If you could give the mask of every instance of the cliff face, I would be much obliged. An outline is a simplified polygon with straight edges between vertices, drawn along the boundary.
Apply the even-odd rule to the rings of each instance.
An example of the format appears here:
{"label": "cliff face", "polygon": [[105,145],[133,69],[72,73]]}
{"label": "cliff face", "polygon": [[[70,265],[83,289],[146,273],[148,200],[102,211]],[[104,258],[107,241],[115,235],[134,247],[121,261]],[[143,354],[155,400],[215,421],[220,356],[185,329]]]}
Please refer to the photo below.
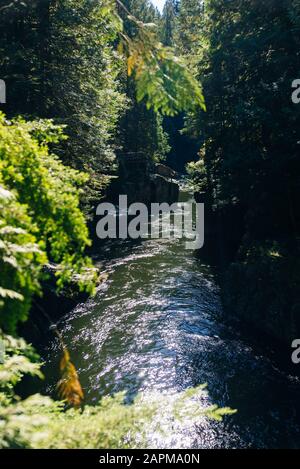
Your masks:
{"label": "cliff face", "polygon": [[148,204],[153,202],[162,203],[173,203],[178,201],[179,193],[179,185],[174,179],[176,175],[175,171],[165,165],[159,164],[155,165],[143,155],[135,154],[128,154],[119,159],[119,177],[113,186],[110,197],[114,199],[120,195],[127,195],[129,204],[136,202]]}

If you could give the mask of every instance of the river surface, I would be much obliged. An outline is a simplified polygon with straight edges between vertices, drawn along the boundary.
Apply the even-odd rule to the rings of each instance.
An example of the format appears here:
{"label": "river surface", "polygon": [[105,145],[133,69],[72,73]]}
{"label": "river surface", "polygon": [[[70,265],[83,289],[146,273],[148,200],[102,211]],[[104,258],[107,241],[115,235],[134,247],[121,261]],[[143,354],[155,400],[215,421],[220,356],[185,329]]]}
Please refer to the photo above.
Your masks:
{"label": "river surface", "polygon": [[[192,428],[172,426],[167,436],[150,439],[149,447],[174,448],[287,448],[300,447],[300,433],[299,416],[300,388],[298,380],[278,370],[271,361],[247,345],[236,331],[222,322],[222,309],[219,292],[212,270],[198,259],[193,251],[186,250],[184,240],[147,240],[135,243],[127,241],[111,242],[102,247],[94,258],[109,275],[109,280],[99,288],[96,297],[78,306],[59,322],[59,327],[70,350],[73,361],[77,367],[87,403],[97,403],[103,395],[124,390],[130,400],[138,393],[156,392],[172,394],[207,382],[207,395],[203,400],[202,405],[217,404],[239,410],[236,415],[226,417],[220,424],[205,418]],[[54,338],[46,350],[47,374],[54,376],[60,354],[59,344]],[[48,392],[54,389],[54,382],[49,381]]]}

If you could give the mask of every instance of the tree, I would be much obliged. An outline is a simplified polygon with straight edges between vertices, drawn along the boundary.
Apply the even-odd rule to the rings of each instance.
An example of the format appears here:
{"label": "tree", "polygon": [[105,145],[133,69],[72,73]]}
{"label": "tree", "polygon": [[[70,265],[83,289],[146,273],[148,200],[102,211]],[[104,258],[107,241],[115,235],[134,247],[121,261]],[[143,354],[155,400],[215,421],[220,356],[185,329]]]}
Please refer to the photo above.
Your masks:
{"label": "tree", "polygon": [[[226,261],[226,274],[224,278],[224,302],[229,310],[254,323],[278,338],[290,341],[290,333],[298,327],[299,275],[299,252],[300,212],[298,203],[300,183],[299,141],[300,107],[292,103],[292,81],[298,76],[300,64],[299,41],[299,3],[291,0],[275,1],[235,0],[230,2],[223,0],[206,0],[205,5],[204,27],[201,36],[203,48],[198,61],[198,75],[203,87],[207,105],[207,113],[193,113],[189,123],[189,130],[204,142],[201,149],[201,163],[195,170],[199,172],[195,182],[205,183],[207,209],[212,213],[220,234],[218,241],[222,259]],[[263,286],[261,293],[257,295],[258,283]]]}
{"label": "tree", "polygon": [[177,18],[179,7],[179,0],[166,0],[163,11],[162,20],[162,31],[161,35],[163,44],[170,47],[174,47],[176,43],[177,25]]}
{"label": "tree", "polygon": [[[53,118],[57,124],[67,124],[66,132],[69,138],[55,150],[63,161],[74,168],[87,171],[91,176],[85,192],[86,205],[91,208],[99,198],[115,169],[115,150],[123,143],[125,152],[141,148],[142,134],[148,128],[145,151],[156,158],[165,157],[168,147],[158,114],[171,115],[199,106],[205,107],[201,88],[182,60],[176,56],[171,48],[166,48],[159,41],[154,23],[157,19],[157,12],[149,1],[91,0],[38,0],[34,2],[25,1],[8,3],[5,8],[0,10],[0,22],[3,33],[0,49],[3,60],[2,73],[8,84],[8,103],[5,111],[10,118],[19,114],[32,117]],[[132,115],[136,111],[141,124],[134,141],[129,115],[122,122],[121,143],[117,136],[117,124],[126,106],[125,92],[131,101],[144,102],[141,106],[134,105]],[[121,90],[120,81],[126,84],[126,79],[121,77],[125,62],[132,79]],[[114,49],[119,41],[118,52]]]}
{"label": "tree", "polygon": [[201,36],[204,23],[204,2],[201,0],[180,0],[177,24],[178,32],[178,48],[182,55],[189,56],[189,55],[194,56],[199,54],[199,48],[204,46],[201,42]]}
{"label": "tree", "polygon": [[[256,2],[251,0],[243,2],[237,0],[229,4],[221,0],[210,0],[205,3],[205,26],[202,37],[203,49],[199,62],[199,79],[203,82],[208,110],[206,114],[194,114],[195,131],[201,132],[205,139],[205,159],[215,203],[239,204],[253,213],[254,203],[258,196],[264,198],[259,204],[260,213],[263,205],[265,213],[270,212],[269,208],[276,201],[276,214],[273,221],[269,220],[274,229],[276,223],[282,223],[288,230],[293,220],[287,220],[285,207],[290,206],[292,213],[295,209],[296,189],[297,145],[296,130],[299,120],[299,110],[291,103],[291,84],[297,73],[299,58],[297,28],[291,19],[291,10],[296,20],[295,4],[287,0],[281,3],[271,0],[267,2]],[[279,183],[285,188],[278,199],[276,194]]]}
{"label": "tree", "polygon": [[[4,364],[0,364],[0,399],[1,403],[0,414],[1,421],[0,432],[0,448],[57,449],[76,449],[127,448],[147,447],[147,429],[151,424],[152,419],[157,419],[164,409],[168,409],[168,420],[181,422],[192,427],[204,417],[220,422],[224,416],[235,414],[234,410],[213,405],[204,408],[200,403],[199,397],[205,396],[204,386],[188,389],[176,395],[148,395],[146,400],[138,396],[130,406],[124,402],[124,393],[120,393],[113,396],[104,396],[96,406],[86,406],[82,409],[70,409],[65,411],[63,402],[57,402],[48,397],[37,395],[33,395],[23,400],[18,397],[14,388],[26,374],[41,377],[40,365],[34,355],[32,348],[27,346],[22,340],[17,340],[9,336],[0,337],[5,342],[6,350]],[[154,426],[156,434],[164,434],[166,429],[159,423]]]}

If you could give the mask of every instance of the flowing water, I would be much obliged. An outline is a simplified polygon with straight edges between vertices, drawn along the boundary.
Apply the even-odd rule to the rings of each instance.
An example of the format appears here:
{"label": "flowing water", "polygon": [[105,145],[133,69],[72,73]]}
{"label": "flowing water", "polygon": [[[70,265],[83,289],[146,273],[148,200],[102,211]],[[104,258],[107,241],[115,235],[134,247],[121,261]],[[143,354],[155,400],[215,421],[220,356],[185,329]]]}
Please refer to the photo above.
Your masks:
{"label": "flowing water", "polygon": [[[96,256],[96,260],[109,275],[107,283],[99,288],[96,297],[77,307],[60,321],[59,325],[77,368],[87,401],[96,404],[104,394],[124,391],[131,400],[137,393],[158,392],[171,394],[207,382],[208,395],[203,402],[203,406],[213,403],[238,409],[238,414],[228,417],[220,424],[204,418],[192,429],[172,427],[168,435],[148,444],[152,446],[175,448],[271,448],[300,446],[299,415],[300,387],[297,379],[280,372],[268,359],[256,352],[242,340],[237,331],[222,323],[222,311],[219,292],[211,269],[196,258],[195,252],[186,250],[183,240],[147,240],[135,243],[124,241],[106,244]],[[54,340],[48,346],[46,358],[49,376],[54,374],[60,352],[58,342]],[[49,390],[53,389],[53,383],[49,383]]]}

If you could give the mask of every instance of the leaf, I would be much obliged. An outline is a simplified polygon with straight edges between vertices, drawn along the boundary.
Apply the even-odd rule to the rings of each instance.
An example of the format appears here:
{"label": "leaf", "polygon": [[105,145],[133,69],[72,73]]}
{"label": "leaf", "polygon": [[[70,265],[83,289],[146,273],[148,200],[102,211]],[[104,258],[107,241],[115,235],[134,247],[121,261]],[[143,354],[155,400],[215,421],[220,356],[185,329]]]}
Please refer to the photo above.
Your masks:
{"label": "leaf", "polygon": [[127,57],[127,70],[129,78],[134,73],[137,91],[137,100],[141,101],[145,98],[147,110],[151,108],[156,112],[163,115],[172,116],[185,111],[193,111],[199,107],[206,111],[205,101],[201,86],[183,59],[184,58],[177,57],[175,51],[170,47],[165,47],[157,38],[155,23],[144,23],[132,15],[130,13],[121,1],[117,1],[118,5],[126,12],[128,20],[132,22],[137,30],[137,32],[134,38],[129,37],[123,29],[119,34],[124,41]]}
{"label": "leaf", "polygon": [[0,365],[0,382],[1,386],[5,386],[7,384],[17,384],[21,379],[24,375],[28,374],[42,378],[43,376],[40,370],[40,363],[32,363],[27,357],[20,355],[14,355],[5,360],[4,364]]}
{"label": "leaf", "polygon": [[73,364],[70,359],[70,355],[66,347],[64,347],[63,356],[61,360],[60,365],[61,378],[57,385],[58,394],[60,398],[64,400],[71,406],[76,408],[80,407],[81,404],[84,398],[84,395],[82,389],[75,366]]}
{"label": "leaf", "polygon": [[143,26],[147,28],[154,29],[158,28],[157,27],[157,24],[153,23],[143,23]]}

